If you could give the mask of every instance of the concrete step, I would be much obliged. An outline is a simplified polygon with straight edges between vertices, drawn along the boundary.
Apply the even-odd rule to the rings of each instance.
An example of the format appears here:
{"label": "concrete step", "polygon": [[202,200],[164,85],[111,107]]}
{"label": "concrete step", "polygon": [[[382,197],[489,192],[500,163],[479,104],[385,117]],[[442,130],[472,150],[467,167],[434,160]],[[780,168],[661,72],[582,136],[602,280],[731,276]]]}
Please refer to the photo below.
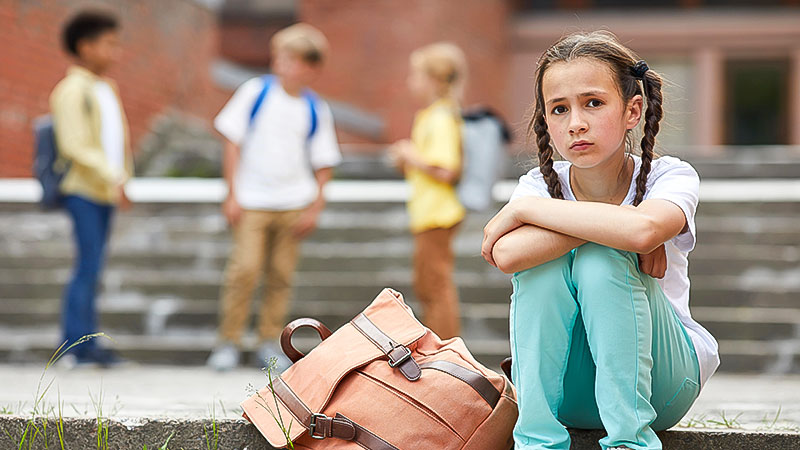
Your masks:
{"label": "concrete step", "polygon": [[[106,268],[107,274],[130,273],[144,270],[175,273],[184,278],[193,275],[208,276],[209,272],[216,271],[218,279],[224,271],[227,261],[227,254],[210,256],[187,254],[171,254],[155,256],[151,254],[129,254],[111,254]],[[781,248],[774,257],[762,258],[754,254],[740,255],[730,252],[728,257],[710,255],[706,257],[691,256],[689,270],[690,278],[699,275],[719,275],[748,277],[756,273],[773,274],[790,273],[800,269],[800,262]],[[298,267],[298,273],[365,272],[407,272],[411,263],[411,249],[393,256],[381,254],[356,258],[337,258],[313,255],[303,255]],[[0,256],[0,271],[33,271],[48,277],[63,277],[63,272],[71,270],[73,264],[72,255],[63,254],[58,256]],[[491,273],[497,271],[481,258],[471,253],[456,257],[456,271],[462,275]],[[780,253],[787,253],[786,257],[781,257]]]}
{"label": "concrete step", "polygon": [[[151,364],[203,365],[217,341],[215,330],[190,328],[170,331],[170,333],[152,336],[126,333],[106,333],[113,340],[107,343],[103,338],[103,345],[115,348],[124,358],[141,363]],[[55,325],[28,328],[22,327],[0,329],[0,360],[13,363],[29,363],[45,361],[51,356],[60,343],[60,335]],[[473,333],[464,336],[464,341],[477,360],[489,367],[499,368],[500,362],[511,354],[507,336],[498,338],[490,338]],[[307,352],[319,343],[319,338],[311,330],[300,330],[293,340],[295,347],[302,352]],[[255,335],[249,334],[242,339],[242,361],[260,367],[263,362],[253,360],[258,343]]]}
{"label": "concrete step", "polygon": [[[166,334],[151,336],[138,334],[108,333],[114,341],[103,344],[117,349],[124,358],[144,364],[162,364],[203,365],[216,341],[214,329],[201,330],[194,328],[172,331]],[[769,342],[739,339],[719,341],[722,360],[720,371],[726,372],[747,373],[800,374],[800,338],[788,340]],[[0,360],[12,363],[39,363],[48,359],[59,344],[60,336],[55,326],[40,326],[32,328],[24,327],[0,329]],[[477,360],[489,367],[497,368],[502,360],[511,354],[507,338],[487,338],[483,336],[476,336],[465,329],[464,341]],[[257,366],[259,362],[253,360],[253,351],[258,346],[254,335],[247,335],[243,340],[243,360]],[[314,347],[320,340],[310,332],[292,340],[298,349],[305,352]]]}
{"label": "concrete step", "polygon": [[[298,270],[302,272],[347,271],[364,271],[373,270],[390,271],[407,269],[411,263],[412,244],[378,246],[366,245],[330,244],[307,242],[301,246],[302,256]],[[791,269],[800,263],[800,245],[750,245],[704,244],[698,246],[690,255],[690,275],[701,274],[737,275],[753,268],[764,268],[776,271]],[[135,271],[144,268],[165,271],[189,272],[214,270],[223,271],[230,251],[230,246],[197,244],[193,246],[186,245],[179,248],[135,248],[128,246],[112,245],[107,266],[108,270]],[[46,251],[47,245],[33,243],[25,246],[16,254],[0,254],[0,270],[14,269],[45,270],[71,268],[73,261],[72,249],[65,245]],[[476,249],[456,245],[456,270],[470,272],[491,270],[486,262],[476,254]],[[348,249],[358,256],[337,257],[337,252]]]}
{"label": "concrete step", "polygon": [[[245,449],[252,450],[274,450],[260,434],[255,426],[243,419],[157,419],[143,418],[135,420],[113,418],[102,421],[108,432],[108,446],[117,450],[141,450],[143,445],[149,444],[147,448],[159,448],[168,440],[171,448],[213,448],[221,450]],[[800,446],[800,434],[794,432],[764,431],[676,429],[657,433],[665,448],[676,450],[749,450],[753,449],[794,450]],[[67,448],[95,449],[97,438],[97,419],[79,418],[68,418],[63,421],[65,436],[64,442]],[[594,431],[569,429],[573,449],[597,449],[597,443],[606,433],[600,429]],[[13,416],[0,417],[0,427],[13,430],[25,429],[28,417]],[[32,448],[36,450],[57,447],[58,441],[52,432],[49,437],[38,435]],[[19,437],[10,433],[0,436],[0,442],[8,448],[17,447]],[[52,430],[57,429],[58,421],[54,418],[48,418],[46,428]],[[211,429],[219,435],[218,447],[213,439]]]}
{"label": "concrete step", "polygon": [[[693,306],[726,306],[797,307],[796,300],[800,292],[800,271],[796,266],[785,270],[753,269],[738,275],[697,275],[692,278],[691,297]],[[133,295],[198,300],[218,299],[223,274],[217,270],[198,270],[190,272],[178,272],[140,269],[135,271],[109,270],[104,275],[104,291],[107,296]],[[411,271],[406,268],[402,270],[351,272],[302,272],[297,274],[295,294],[297,298],[312,300],[337,300],[371,299],[384,287],[393,287],[412,298]],[[4,298],[20,298],[33,299],[60,298],[69,274],[69,269],[56,269],[39,272],[22,269],[8,269],[0,272],[0,296]],[[487,266],[484,272],[457,272],[454,277],[463,302],[507,302],[511,291],[509,276]]]}
{"label": "concrete step", "polygon": [[[137,236],[144,234],[159,236],[166,240],[189,239],[212,240],[227,239],[230,233],[217,207],[204,207],[200,205],[193,210],[184,212],[140,211],[136,213],[123,213],[116,216],[115,234]],[[331,206],[321,215],[316,233],[309,240],[327,241],[332,235],[342,240],[362,240],[366,238],[359,233],[373,233],[367,240],[408,234],[407,227],[408,219],[404,207],[397,205],[376,203],[369,205],[371,209],[361,210],[365,205],[358,205],[359,209],[350,210],[341,205]],[[777,210],[774,214],[760,209],[748,213],[740,204],[725,205],[729,209],[714,213],[702,208],[698,213],[697,224],[699,232],[710,231],[721,231],[746,234],[767,233],[789,234],[800,229],[800,211]],[[37,240],[50,237],[69,236],[71,224],[63,214],[50,213],[14,212],[0,209],[0,222],[8,232],[3,239]],[[467,232],[480,232],[493,214],[471,214],[466,217],[460,229]],[[160,214],[170,214],[161,218]]]}
{"label": "concrete step", "polygon": [[[112,334],[117,332],[147,335],[168,334],[171,330],[214,329],[218,322],[219,301],[213,300],[200,300],[186,301],[164,298],[155,300],[126,298],[120,299],[103,299],[99,309],[100,323],[104,330]],[[800,310],[789,308],[724,307],[695,307],[692,315],[718,339],[776,341],[800,338]],[[58,323],[60,319],[61,300],[52,299],[48,300],[6,299],[0,304],[0,328],[11,329]],[[483,337],[502,338],[508,335],[508,303],[462,303],[461,318],[465,333],[478,333]],[[304,317],[311,317],[321,321],[334,330],[349,321],[365,307],[364,301],[307,301],[297,300],[292,302],[288,320]],[[253,304],[254,317],[250,320],[255,324],[258,307],[258,301]],[[408,301],[418,314],[421,310],[416,302]]]}

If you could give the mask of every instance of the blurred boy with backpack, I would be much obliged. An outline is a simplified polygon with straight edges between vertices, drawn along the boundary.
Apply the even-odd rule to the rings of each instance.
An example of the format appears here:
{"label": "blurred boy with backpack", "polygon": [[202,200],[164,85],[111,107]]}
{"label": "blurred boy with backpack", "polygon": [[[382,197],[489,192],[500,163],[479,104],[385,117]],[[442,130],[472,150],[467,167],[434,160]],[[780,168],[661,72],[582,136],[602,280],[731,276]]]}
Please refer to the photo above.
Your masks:
{"label": "blurred boy with backpack", "polygon": [[[123,186],[132,175],[132,160],[129,144],[127,121],[115,82],[103,75],[117,62],[119,53],[119,27],[116,18],[103,12],[80,12],[63,27],[63,44],[75,63],[54,89],[50,97],[50,103],[58,164],[65,169],[60,186],[61,202],[72,220],[77,250],[73,274],[64,294],[62,320],[63,334],[68,346],[84,336],[97,332],[96,294],[105,257],[105,251],[116,206],[128,207],[129,203]],[[105,366],[118,362],[117,356],[109,350],[98,347],[95,340],[90,340],[72,349],[77,363],[91,363]]]}
{"label": "blurred boy with backpack", "polygon": [[226,138],[223,162],[228,194],[222,206],[223,212],[233,231],[233,248],[226,270],[222,295],[219,343],[208,359],[208,365],[218,370],[228,370],[238,366],[240,359],[241,338],[249,322],[252,293],[262,271],[266,274],[264,298],[260,308],[258,330],[259,346],[255,355],[255,363],[262,367],[269,358],[278,358],[278,369],[285,369],[290,364],[280,350],[277,339],[285,324],[300,241],[314,230],[318,217],[325,205],[322,188],[331,179],[333,169],[341,160],[331,112],[327,104],[307,88],[318,77],[328,49],[327,41],[322,33],[309,25],[300,23],[279,31],[272,39],[273,75],[254,78],[241,85],[216,118],[215,127]]}

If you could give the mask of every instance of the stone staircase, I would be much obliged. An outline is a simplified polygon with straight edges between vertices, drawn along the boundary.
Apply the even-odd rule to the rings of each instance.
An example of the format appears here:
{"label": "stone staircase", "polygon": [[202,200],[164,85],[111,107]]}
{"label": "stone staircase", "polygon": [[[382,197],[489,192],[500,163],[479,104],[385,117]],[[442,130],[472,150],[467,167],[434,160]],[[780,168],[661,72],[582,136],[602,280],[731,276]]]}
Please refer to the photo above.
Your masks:
{"label": "stone staircase", "polygon": [[[117,215],[100,304],[102,330],[115,339],[113,344],[126,358],[147,363],[202,364],[214,344],[220,282],[231,240],[214,197],[206,201],[180,202],[142,201],[130,212]],[[721,370],[739,372],[800,373],[800,201],[723,201],[702,202],[697,221],[699,245],[691,255],[692,305],[695,317],[718,338],[723,356]],[[291,314],[292,318],[310,316],[321,320],[334,330],[363,309],[384,286],[399,289],[416,309],[411,283],[410,261],[412,249],[403,203],[397,199],[368,200],[334,199],[322,216],[318,231],[304,243]],[[65,214],[40,212],[35,202],[0,201],[0,361],[29,362],[45,360],[57,345],[60,296],[70,270],[72,247],[69,222]],[[507,321],[510,288],[509,277],[486,264],[479,256],[482,228],[491,214],[469,215],[456,241],[457,265],[456,279],[461,296],[463,333],[466,343],[479,360],[494,368],[509,354]],[[296,340],[298,347],[309,349],[316,341],[312,334],[302,334]],[[252,350],[255,337],[248,335],[244,345]]]}

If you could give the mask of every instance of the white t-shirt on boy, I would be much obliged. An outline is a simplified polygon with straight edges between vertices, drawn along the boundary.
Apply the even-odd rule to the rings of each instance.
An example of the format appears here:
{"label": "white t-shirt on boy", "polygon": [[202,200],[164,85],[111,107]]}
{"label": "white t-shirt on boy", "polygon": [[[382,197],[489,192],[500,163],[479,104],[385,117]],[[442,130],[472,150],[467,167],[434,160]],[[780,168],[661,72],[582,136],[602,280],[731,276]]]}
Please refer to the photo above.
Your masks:
{"label": "white t-shirt on boy", "polygon": [[258,76],[242,84],[214,120],[215,128],[231,142],[240,146],[241,156],[234,185],[237,200],[244,209],[285,211],[305,208],[315,200],[318,190],[318,186],[314,177],[314,170],[339,165],[341,157],[336,137],[332,113],[326,102],[321,99],[316,99],[317,128],[313,136],[308,138],[311,125],[311,112],[307,98],[291,96],[283,89],[278,80],[274,78],[251,126],[250,115],[263,86],[263,80]]}

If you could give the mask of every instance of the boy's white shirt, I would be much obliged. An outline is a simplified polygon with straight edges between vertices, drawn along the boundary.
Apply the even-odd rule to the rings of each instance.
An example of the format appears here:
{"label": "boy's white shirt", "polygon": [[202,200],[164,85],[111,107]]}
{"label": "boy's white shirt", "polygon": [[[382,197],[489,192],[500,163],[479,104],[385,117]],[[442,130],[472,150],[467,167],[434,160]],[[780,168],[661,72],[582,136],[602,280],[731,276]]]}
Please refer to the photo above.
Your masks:
{"label": "boy's white shirt", "polygon": [[341,158],[330,107],[321,99],[317,99],[317,128],[314,136],[308,139],[311,122],[311,115],[308,101],[302,97],[294,97],[286,93],[277,79],[273,81],[251,127],[250,116],[253,106],[263,86],[263,81],[260,77],[249,80],[241,85],[214,120],[215,128],[230,141],[240,147],[241,155],[234,184],[236,199],[244,209],[265,210],[293,210],[305,208],[317,198],[318,186],[313,171],[339,165]]}
{"label": "boy's white shirt", "polygon": [[101,142],[109,165],[115,172],[120,173],[124,170],[125,162],[125,135],[121,110],[119,101],[112,87],[106,81],[98,80],[94,86],[94,93],[100,108],[101,126]]}
{"label": "boy's white shirt", "polygon": [[[669,300],[691,339],[698,357],[701,386],[705,383],[716,370],[719,365],[718,344],[712,335],[691,317],[689,302],[688,253],[694,248],[696,239],[695,215],[699,194],[699,176],[690,164],[673,157],[665,156],[653,160],[647,182],[647,188],[644,199],[664,199],[675,203],[685,214],[689,230],[678,235],[665,243],[668,265],[665,277],[656,280]],[[519,182],[512,195],[510,201],[526,196],[532,196],[550,198],[545,181],[538,167],[519,178]],[[576,201],[569,182],[569,170],[571,163],[564,161],[555,161],[554,166],[562,186],[562,191],[566,200]],[[633,155],[635,163],[634,174],[627,195],[622,204],[632,204],[635,196],[635,180],[641,165],[641,158]]]}

